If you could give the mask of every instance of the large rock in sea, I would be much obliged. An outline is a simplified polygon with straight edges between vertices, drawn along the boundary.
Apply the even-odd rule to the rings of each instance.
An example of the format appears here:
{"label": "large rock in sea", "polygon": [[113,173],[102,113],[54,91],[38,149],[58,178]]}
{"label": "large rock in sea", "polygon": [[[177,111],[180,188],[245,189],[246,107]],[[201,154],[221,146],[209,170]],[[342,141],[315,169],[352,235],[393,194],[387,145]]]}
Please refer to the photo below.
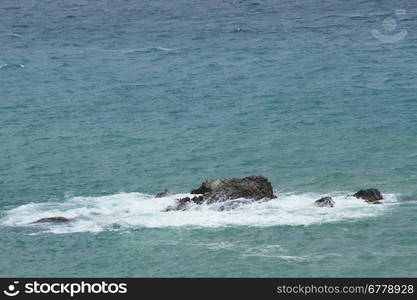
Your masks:
{"label": "large rock in sea", "polygon": [[60,217],[54,217],[42,218],[32,223],[63,223],[72,221],[72,219],[69,219],[64,217],[58,216]]}
{"label": "large rock in sea", "polygon": [[193,203],[199,205],[204,204],[210,204],[218,202],[223,202],[240,198],[249,199],[253,201],[257,201],[267,199],[272,199],[277,197],[273,194],[273,189],[271,184],[265,176],[254,176],[256,175],[242,178],[211,179],[207,180],[198,188],[191,191],[191,194],[198,194],[198,196],[182,198],[177,200],[175,205],[169,207],[164,211],[179,210],[186,210],[189,204]]}
{"label": "large rock in sea", "polygon": [[191,194],[201,194],[210,196],[210,198],[223,199],[230,199],[245,198],[259,200],[265,198],[271,199],[276,197],[273,193],[273,189],[271,184],[266,177],[253,175],[248,177],[242,178],[213,179],[206,180],[199,188],[191,191]]}
{"label": "large rock in sea", "polygon": [[314,202],[315,206],[322,207],[334,207],[335,203],[331,197],[324,197],[320,199],[319,199]]}
{"label": "large rock in sea", "polygon": [[379,202],[379,200],[383,200],[383,198],[379,190],[374,188],[369,189],[361,190],[354,194],[353,196],[359,199],[362,199],[369,203],[376,204],[380,203]]}

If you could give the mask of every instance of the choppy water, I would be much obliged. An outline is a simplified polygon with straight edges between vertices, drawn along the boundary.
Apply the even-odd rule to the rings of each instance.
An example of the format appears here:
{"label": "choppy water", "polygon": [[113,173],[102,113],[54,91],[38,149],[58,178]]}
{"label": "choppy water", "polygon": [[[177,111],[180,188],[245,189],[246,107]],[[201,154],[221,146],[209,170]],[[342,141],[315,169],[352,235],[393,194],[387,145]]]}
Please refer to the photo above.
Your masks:
{"label": "choppy water", "polygon": [[[0,202],[0,276],[395,276],[417,276],[417,102],[416,51],[417,5],[411,1],[151,1],[54,1],[0,1]],[[209,206],[197,207],[187,212],[160,212],[165,207],[210,177],[242,177],[253,174],[264,174],[272,183],[279,198],[268,202],[251,204],[232,211],[220,212]],[[367,187],[377,187],[387,199],[382,205],[370,205],[346,195]],[[75,222],[59,225],[29,224],[37,219],[56,215],[75,218]],[[328,194],[334,197],[337,206],[331,210],[313,207],[313,201]],[[373,30],[394,38],[406,29],[405,38],[390,44],[374,37]],[[177,195],[156,200],[152,195],[166,188],[173,190]]]}

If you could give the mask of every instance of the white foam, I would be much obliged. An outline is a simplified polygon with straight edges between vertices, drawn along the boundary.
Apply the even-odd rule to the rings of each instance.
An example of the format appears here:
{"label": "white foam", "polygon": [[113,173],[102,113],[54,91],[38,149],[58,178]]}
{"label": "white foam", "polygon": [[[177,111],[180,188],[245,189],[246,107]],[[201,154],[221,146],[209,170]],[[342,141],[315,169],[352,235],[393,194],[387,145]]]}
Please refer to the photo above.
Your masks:
{"label": "white foam", "polygon": [[14,67],[12,66],[17,67],[23,68],[26,66],[22,64],[8,65],[10,64],[0,64],[0,69],[8,67]]}
{"label": "white foam", "polygon": [[293,262],[302,262],[304,261],[321,259],[331,257],[341,257],[343,254],[335,253],[329,253],[329,252],[317,254],[316,253],[312,253],[305,255],[289,255],[294,251],[290,251],[282,246],[278,244],[266,244],[268,245],[261,244],[254,246],[248,246],[247,244],[239,242],[237,243],[225,242],[221,241],[223,242],[206,243],[190,244],[193,246],[200,246],[212,251],[232,251],[240,253],[244,257],[264,257],[281,260]]}
{"label": "white foam", "polygon": [[174,51],[175,49],[168,48],[160,46],[155,46],[157,47],[147,47],[139,48],[127,49],[123,49],[111,50],[113,49],[107,50],[103,50],[101,51],[111,52],[128,53],[126,54],[134,53],[138,53],[156,51],[156,50],[163,51]]}
{"label": "white foam", "polygon": [[158,46],[157,49],[163,51],[172,51],[173,49],[162,47]]}
{"label": "white foam", "polygon": [[[241,226],[268,226],[297,225],[309,226],[315,224],[351,221],[378,216],[382,214],[396,203],[396,195],[384,194],[385,200],[382,205],[370,205],[361,200],[351,197],[346,197],[346,193],[334,193],[330,194],[336,202],[335,208],[322,208],[313,206],[314,201],[325,195],[313,194],[278,194],[278,198],[270,201],[245,205],[229,211],[217,211],[215,205],[195,205],[188,211],[177,211],[163,212],[162,210],[175,202],[175,199],[187,196],[190,194],[179,194],[162,198],[155,198],[151,195],[139,193],[121,193],[113,195],[96,197],[72,197],[60,202],[32,203],[16,207],[3,213],[4,217],[0,221],[0,225],[7,226],[31,226],[47,232],[58,233],[85,232],[98,232],[106,230],[121,230],[144,227],[150,228],[187,226],[210,227]],[[62,224],[29,224],[39,219],[54,216],[62,216],[68,218],[76,218],[73,222]]]}

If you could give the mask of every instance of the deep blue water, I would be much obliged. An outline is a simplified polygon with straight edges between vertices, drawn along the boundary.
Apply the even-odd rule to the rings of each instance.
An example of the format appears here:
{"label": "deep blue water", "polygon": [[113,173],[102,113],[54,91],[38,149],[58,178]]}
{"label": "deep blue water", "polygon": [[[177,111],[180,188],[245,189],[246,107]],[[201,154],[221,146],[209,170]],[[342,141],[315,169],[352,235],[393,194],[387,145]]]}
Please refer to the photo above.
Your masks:
{"label": "deep blue water", "polygon": [[[132,1],[22,1],[2,0],[0,4],[0,245],[0,276],[319,276],[417,276],[417,231],[417,68],[416,53],[417,4],[412,1],[254,1]],[[279,198],[270,202],[223,213],[206,209],[188,212],[162,213],[161,209],[175,200],[176,196],[158,200],[151,196],[167,187],[177,193],[187,193],[209,177],[242,177],[252,174],[264,174],[272,183]],[[380,189],[386,199],[383,205],[373,206],[345,196],[367,186]],[[77,221],[68,225],[29,225],[37,219],[55,215],[78,217]],[[323,195],[331,195],[337,200],[335,209],[316,209],[311,203]],[[373,29],[393,39],[406,30],[405,38],[389,44],[375,37]]]}

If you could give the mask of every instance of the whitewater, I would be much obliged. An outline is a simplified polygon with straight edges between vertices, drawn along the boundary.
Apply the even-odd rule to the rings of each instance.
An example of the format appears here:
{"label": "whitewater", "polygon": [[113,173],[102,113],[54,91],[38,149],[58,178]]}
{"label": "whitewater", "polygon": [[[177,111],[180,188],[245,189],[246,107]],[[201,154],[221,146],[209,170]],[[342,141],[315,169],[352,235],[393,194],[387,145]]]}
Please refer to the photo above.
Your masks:
{"label": "whitewater", "polygon": [[[334,192],[325,196],[331,195],[336,202],[335,208],[316,207],[313,202],[325,195],[311,193],[293,194],[279,194],[278,198],[263,202],[255,202],[227,211],[218,211],[219,203],[192,206],[189,210],[164,212],[165,207],[173,204],[176,199],[191,196],[190,194],[177,194],[161,198],[156,198],[152,195],[140,193],[120,193],[112,195],[96,197],[70,197],[61,202],[29,203],[6,211],[5,215],[0,221],[0,225],[7,226],[29,226],[39,232],[62,233],[114,231],[126,230],[143,227],[151,228],[184,226],[199,227],[254,226],[262,227],[267,226],[308,226],[314,224],[341,222],[350,222],[364,218],[369,218],[378,216],[393,208],[398,202],[398,196],[391,194],[385,194],[383,204],[377,205],[371,205],[362,200],[347,195],[349,193]],[[74,221],[64,224],[30,224],[40,219],[54,216],[62,216]]]}

